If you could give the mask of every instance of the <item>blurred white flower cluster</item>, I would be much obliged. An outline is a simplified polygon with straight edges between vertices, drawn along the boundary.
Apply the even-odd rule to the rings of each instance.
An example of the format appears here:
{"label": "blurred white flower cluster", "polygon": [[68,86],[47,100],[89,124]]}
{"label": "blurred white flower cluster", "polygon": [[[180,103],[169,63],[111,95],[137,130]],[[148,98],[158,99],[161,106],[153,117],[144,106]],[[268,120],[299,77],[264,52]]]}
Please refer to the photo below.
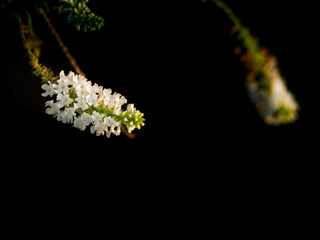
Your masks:
{"label": "blurred white flower cluster", "polygon": [[[280,74],[276,57],[270,54],[268,49],[260,46],[259,40],[253,36],[248,28],[243,25],[240,19],[236,16],[231,8],[224,1],[218,0],[210,0],[227,15],[234,25],[230,33],[232,34],[236,34],[238,39],[242,42],[242,47],[236,47],[234,53],[240,56],[240,61],[244,63],[248,71],[246,85],[249,93],[249,97],[257,109],[260,116],[266,124],[277,126],[284,124],[292,123],[298,119],[298,114],[299,106],[293,95],[287,87],[284,79]],[[209,0],[202,0],[205,4]]]}
{"label": "blurred white flower cluster", "polygon": [[140,129],[140,127],[144,125],[143,113],[136,110],[133,104],[128,104],[125,111],[122,110],[122,105],[127,103],[127,99],[119,93],[112,93],[112,89],[105,89],[97,84],[93,84],[84,77],[71,72],[66,76],[63,70],[60,73],[60,78],[54,83],[48,82],[43,84],[41,88],[46,91],[41,96],[48,97],[56,97],[46,102],[46,113],[55,117],[61,122],[73,124],[74,127],[83,131],[91,124],[90,130],[92,134],[96,134],[97,136],[106,134],[108,138],[112,133],[119,136],[121,132],[121,126],[125,126],[129,133],[136,128]]}
{"label": "blurred white flower cluster", "polygon": [[297,113],[299,106],[292,93],[288,89],[284,80],[280,74],[275,57],[269,56],[263,66],[262,71],[268,88],[261,88],[258,81],[247,81],[249,96],[253,102],[256,106],[260,115],[265,121],[267,124],[274,125],[279,125],[295,121],[298,117]]}

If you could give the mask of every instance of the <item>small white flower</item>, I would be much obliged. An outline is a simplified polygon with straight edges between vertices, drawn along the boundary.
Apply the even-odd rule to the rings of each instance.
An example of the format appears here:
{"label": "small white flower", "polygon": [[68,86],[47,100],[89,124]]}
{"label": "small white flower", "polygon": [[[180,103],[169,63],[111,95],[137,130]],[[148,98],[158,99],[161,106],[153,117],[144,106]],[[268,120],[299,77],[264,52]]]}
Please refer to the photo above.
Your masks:
{"label": "small white flower", "polygon": [[69,88],[70,89],[68,85],[69,85],[69,82],[65,80],[61,79],[60,78],[57,82],[59,83],[57,84],[53,84],[53,87],[56,91],[56,93],[65,93],[69,92]]}
{"label": "small white flower", "polygon": [[135,111],[134,104],[128,104],[127,107],[127,111],[132,112],[134,112]]}
{"label": "small white flower", "polygon": [[120,109],[114,109],[113,113],[116,115],[119,115],[120,113]]}
{"label": "small white flower", "polygon": [[73,126],[76,128],[81,129],[79,130],[84,131],[86,127],[86,124],[84,120],[80,117],[76,117],[74,120],[74,122]]}
{"label": "small white flower", "polygon": [[119,136],[121,132],[121,127],[119,126],[118,125],[114,133],[116,136]]}
{"label": "small white flower", "polygon": [[130,133],[136,128],[134,126],[130,126],[127,128],[128,132],[129,133]]}
{"label": "small white flower", "polygon": [[81,116],[82,122],[83,120],[86,126],[87,126],[91,124],[92,120],[92,116],[91,115],[87,113],[83,113]]}
{"label": "small white flower", "polygon": [[102,121],[102,120],[104,117],[104,115],[99,113],[95,111],[93,111],[92,116],[92,120],[94,123],[95,124],[101,121]]}
{"label": "small white flower", "polygon": [[75,112],[75,108],[65,108],[65,110],[61,112],[61,119],[63,123],[73,123],[73,120],[76,115]]}
{"label": "small white flower", "polygon": [[96,136],[104,135],[105,131],[109,130],[108,129],[108,127],[104,121],[99,121],[101,122],[98,122],[92,126],[91,126],[90,130],[92,134],[96,133]]}
{"label": "small white flower", "polygon": [[69,71],[67,78],[69,81],[69,82],[73,84],[74,82],[74,78],[78,75],[75,75],[75,73],[71,71]]}
{"label": "small white flower", "polygon": [[110,138],[112,132],[107,130],[106,133],[106,137],[109,138]]}
{"label": "small white flower", "polygon": [[88,107],[87,103],[85,99],[81,97],[79,97],[75,99],[76,103],[74,104],[75,108],[79,109],[79,108],[83,110],[83,111],[87,109],[88,109]]}
{"label": "small white flower", "polygon": [[95,83],[92,88],[91,91],[93,93],[98,93],[98,94],[102,93],[103,87],[98,85],[98,84]]}
{"label": "small white flower", "polygon": [[88,94],[88,86],[85,84],[79,84],[76,88],[76,92],[79,97],[86,97]]}
{"label": "small white flower", "polygon": [[113,91],[109,88],[107,89],[103,89],[103,95],[106,97],[110,97],[110,96],[112,92]]}
{"label": "small white flower", "polygon": [[91,105],[96,106],[100,105],[99,104],[98,96],[94,93],[91,93],[87,95],[85,99],[86,99],[88,104],[91,106]]}
{"label": "small white flower", "polygon": [[62,121],[63,120],[62,113],[63,112],[59,112],[58,114],[53,117],[57,117],[57,121]]}
{"label": "small white flower", "polygon": [[127,103],[127,99],[123,96],[121,96],[120,99],[120,105],[126,104]]}
{"label": "small white flower", "polygon": [[118,95],[114,94],[112,95],[111,95],[107,104],[107,105],[109,108],[113,108],[118,106],[120,100]]}
{"label": "small white flower", "polygon": [[62,71],[60,71],[59,75],[60,79],[64,79],[68,77],[65,76],[65,73],[63,69]]}
{"label": "small white flower", "polygon": [[70,105],[73,101],[74,100],[70,98],[69,94],[58,94],[57,99],[58,102],[57,105],[60,109],[61,108],[65,106],[69,106],[69,103]]}
{"label": "small white flower", "polygon": [[119,126],[119,122],[118,122],[113,118],[111,118],[111,127],[112,125],[115,126]]}
{"label": "small white flower", "polygon": [[107,118],[106,116],[104,120],[107,126],[111,126],[111,125],[113,122],[113,118],[109,116]]}
{"label": "small white flower", "polygon": [[67,85],[72,85],[73,83],[72,73],[71,75],[70,72],[68,76],[65,75],[64,71],[61,71],[59,75],[60,79],[59,78],[58,82],[61,81],[65,82]]}
{"label": "small white flower", "polygon": [[112,117],[112,122],[110,127],[110,131],[116,135],[119,135],[121,132],[121,127],[117,121],[115,121]]}
{"label": "small white flower", "polygon": [[49,115],[55,115],[59,113],[60,112],[59,110],[59,106],[58,108],[57,103],[54,103],[52,99],[51,101],[47,101],[45,104],[45,106],[49,106],[50,107],[46,109],[46,113]]}
{"label": "small white flower", "polygon": [[114,131],[115,126],[113,125],[110,126],[110,131],[111,133],[115,133],[115,129]]}
{"label": "small white flower", "polygon": [[52,85],[50,81],[49,80],[48,84],[43,84],[41,87],[42,89],[46,91],[47,92],[40,94],[44,97],[47,97],[49,95],[51,97],[55,94],[55,90]]}

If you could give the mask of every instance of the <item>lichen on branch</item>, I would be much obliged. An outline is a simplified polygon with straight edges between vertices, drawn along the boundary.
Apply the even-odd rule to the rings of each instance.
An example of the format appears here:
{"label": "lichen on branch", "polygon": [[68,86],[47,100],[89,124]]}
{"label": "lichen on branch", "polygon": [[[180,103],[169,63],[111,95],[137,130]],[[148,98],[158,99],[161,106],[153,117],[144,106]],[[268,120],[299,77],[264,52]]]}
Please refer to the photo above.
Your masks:
{"label": "lichen on branch", "polygon": [[33,69],[33,74],[37,77],[39,77],[42,81],[43,82],[55,82],[58,78],[51,69],[47,67],[41,63],[39,61],[40,54],[42,41],[37,37],[33,30],[31,15],[27,12],[27,24],[23,22],[22,18],[21,16],[17,16],[17,18],[19,22],[20,31],[23,43],[24,48],[26,49],[27,55],[29,59],[29,62]]}

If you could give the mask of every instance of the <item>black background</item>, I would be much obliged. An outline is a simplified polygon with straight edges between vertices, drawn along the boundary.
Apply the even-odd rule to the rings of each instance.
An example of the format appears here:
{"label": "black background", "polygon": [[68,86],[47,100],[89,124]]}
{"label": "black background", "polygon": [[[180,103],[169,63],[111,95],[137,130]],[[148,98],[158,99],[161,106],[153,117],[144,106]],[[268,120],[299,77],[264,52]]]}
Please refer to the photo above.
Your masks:
{"label": "black background", "polygon": [[[81,188],[94,189],[101,187],[112,191],[141,192],[153,194],[169,191],[173,194],[184,189],[203,189],[209,185],[209,191],[221,189],[229,183],[226,191],[236,194],[253,185],[254,192],[263,189],[281,194],[302,191],[317,177],[312,172],[318,155],[312,155],[317,146],[317,121],[317,107],[318,97],[315,93],[317,61],[310,56],[318,56],[314,25],[316,18],[310,5],[275,0],[261,1],[226,1],[243,22],[269,51],[277,57],[282,74],[301,105],[300,118],[295,124],[279,127],[266,126],[258,117],[247,96],[244,84],[246,73],[243,65],[233,53],[233,49],[241,44],[229,32],[232,25],[224,13],[212,4],[204,4],[199,1],[91,1],[88,5],[91,10],[105,19],[105,26],[100,31],[83,33],[75,30],[72,25],[64,23],[65,18],[53,12],[48,15],[88,79],[122,94],[145,115],[145,127],[134,131],[137,139],[131,140],[124,136],[107,138],[103,136],[97,137],[88,130],[82,132],[45,114],[45,99],[41,95],[40,80],[33,77],[20,38],[18,26],[14,19],[1,14],[1,63],[0,67],[1,91],[4,99],[1,104],[3,163],[11,165],[3,171],[14,172],[13,176],[22,175],[38,184],[44,180],[43,184],[53,186],[60,181],[65,183],[66,192]],[[34,15],[35,32],[43,41],[41,61],[56,72],[73,70],[40,15]]]}

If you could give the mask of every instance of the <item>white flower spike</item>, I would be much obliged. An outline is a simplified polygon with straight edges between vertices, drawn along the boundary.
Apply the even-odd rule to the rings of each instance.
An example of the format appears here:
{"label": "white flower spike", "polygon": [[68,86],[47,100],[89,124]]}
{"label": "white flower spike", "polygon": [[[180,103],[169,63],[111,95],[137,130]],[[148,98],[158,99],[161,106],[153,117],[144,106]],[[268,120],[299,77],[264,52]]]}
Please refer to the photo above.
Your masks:
{"label": "white flower spike", "polygon": [[135,109],[133,104],[128,104],[126,110],[122,110],[122,105],[127,103],[127,99],[119,93],[112,93],[112,89],[105,89],[101,86],[95,83],[94,85],[84,77],[71,72],[66,76],[63,70],[61,71],[59,76],[60,78],[54,83],[48,82],[42,85],[41,88],[46,91],[41,96],[47,97],[49,96],[54,98],[51,100],[46,102],[46,113],[55,117],[60,121],[64,123],[73,123],[73,126],[83,131],[91,124],[90,132],[99,136],[105,134],[109,138],[112,132],[116,136],[120,135],[122,126],[126,127],[130,133],[133,129],[137,128],[140,129],[144,124],[143,113]]}

